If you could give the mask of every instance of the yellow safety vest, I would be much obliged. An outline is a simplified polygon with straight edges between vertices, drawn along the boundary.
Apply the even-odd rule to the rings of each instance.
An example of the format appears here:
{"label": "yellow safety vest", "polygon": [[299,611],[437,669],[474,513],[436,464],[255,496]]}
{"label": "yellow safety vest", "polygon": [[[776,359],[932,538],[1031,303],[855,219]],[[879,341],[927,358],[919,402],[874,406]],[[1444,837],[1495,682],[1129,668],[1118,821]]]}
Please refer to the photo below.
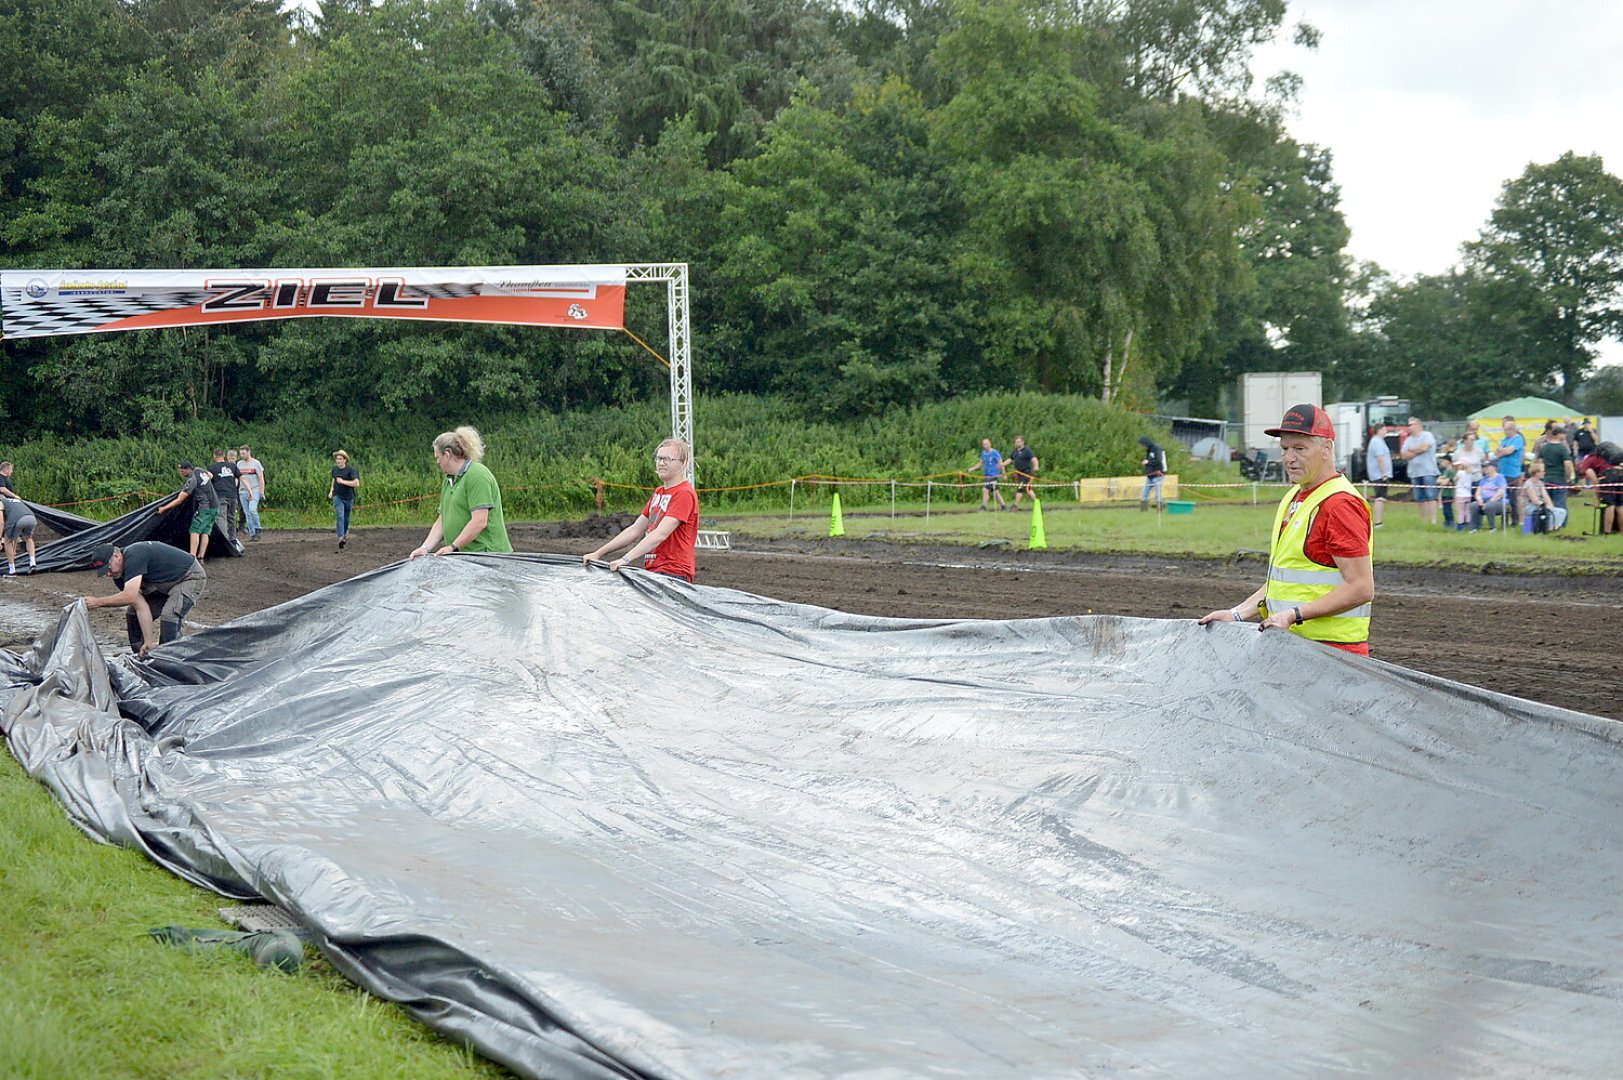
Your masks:
{"label": "yellow safety vest", "polygon": [[[1330,592],[1345,581],[1338,567],[1326,567],[1309,559],[1305,553],[1305,543],[1313,520],[1321,504],[1332,495],[1345,492],[1364,501],[1355,487],[1340,473],[1321,484],[1300,503],[1287,523],[1286,519],[1295,491],[1287,492],[1280,502],[1275,519],[1265,598],[1261,606],[1263,616],[1306,604]],[[1367,603],[1332,616],[1315,618],[1290,627],[1291,631],[1310,640],[1341,643],[1368,642],[1371,611],[1371,605]]]}

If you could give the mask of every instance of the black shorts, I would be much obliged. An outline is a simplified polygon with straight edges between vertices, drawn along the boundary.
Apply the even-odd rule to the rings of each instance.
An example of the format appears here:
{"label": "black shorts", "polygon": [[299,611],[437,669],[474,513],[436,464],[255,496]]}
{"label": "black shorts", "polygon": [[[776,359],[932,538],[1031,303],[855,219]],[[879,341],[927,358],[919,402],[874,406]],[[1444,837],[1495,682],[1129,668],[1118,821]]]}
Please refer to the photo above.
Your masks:
{"label": "black shorts", "polygon": [[1374,485],[1373,492],[1373,499],[1388,499],[1388,483],[1379,483]]}

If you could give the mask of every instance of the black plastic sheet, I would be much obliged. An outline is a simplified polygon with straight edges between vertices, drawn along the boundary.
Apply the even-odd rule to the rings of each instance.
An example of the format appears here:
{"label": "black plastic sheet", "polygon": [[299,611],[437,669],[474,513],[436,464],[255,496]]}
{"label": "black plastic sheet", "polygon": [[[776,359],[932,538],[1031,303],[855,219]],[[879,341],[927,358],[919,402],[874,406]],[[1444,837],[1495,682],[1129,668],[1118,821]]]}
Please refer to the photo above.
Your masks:
{"label": "black plastic sheet", "polygon": [[1099,617],[991,622],[870,619],[546,556],[455,556],[390,567],[161,648],[150,662],[102,656],[77,603],[27,660],[3,716],[12,750],[91,834],[139,847],[178,873],[232,896],[262,896],[289,908],[350,977],[525,1075],[556,1077],[1070,1077],[1080,1075],[1609,1075],[1623,1055],[1622,725],[1462,686],[1249,627]]}
{"label": "black plastic sheet", "polygon": [[[170,511],[160,512],[158,508],[174,498],[173,493],[110,521],[98,522],[34,503],[29,504],[41,521],[63,536],[39,547],[37,572],[89,570],[94,549],[103,544],[122,546],[145,540],[160,541],[183,551],[189,550],[189,529],[194,513],[190,499]],[[242,541],[227,537],[222,515],[210,537],[209,557],[242,555]]]}

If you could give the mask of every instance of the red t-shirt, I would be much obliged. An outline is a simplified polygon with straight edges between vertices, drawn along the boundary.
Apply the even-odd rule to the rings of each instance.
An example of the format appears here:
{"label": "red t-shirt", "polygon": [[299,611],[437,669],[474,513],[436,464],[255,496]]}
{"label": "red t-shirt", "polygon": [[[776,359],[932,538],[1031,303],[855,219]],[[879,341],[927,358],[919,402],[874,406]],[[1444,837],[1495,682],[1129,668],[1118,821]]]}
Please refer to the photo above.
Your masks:
{"label": "red t-shirt", "polygon": [[[1335,557],[1350,558],[1365,557],[1371,554],[1371,519],[1368,507],[1361,498],[1349,493],[1342,492],[1330,496],[1318,507],[1304,543],[1304,553],[1309,560],[1327,567],[1336,567]],[[1361,655],[1369,655],[1368,643],[1323,643]],[[1298,490],[1292,501],[1292,512],[1312,491]],[[1281,525],[1281,531],[1290,518],[1289,512]]]}
{"label": "red t-shirt", "polygon": [[684,480],[673,486],[656,488],[641,513],[648,518],[648,531],[652,531],[664,517],[670,516],[681,522],[672,534],[646,557],[644,568],[650,571],[679,577],[692,582],[696,574],[695,550],[699,523],[699,510],[696,492],[690,483]]}

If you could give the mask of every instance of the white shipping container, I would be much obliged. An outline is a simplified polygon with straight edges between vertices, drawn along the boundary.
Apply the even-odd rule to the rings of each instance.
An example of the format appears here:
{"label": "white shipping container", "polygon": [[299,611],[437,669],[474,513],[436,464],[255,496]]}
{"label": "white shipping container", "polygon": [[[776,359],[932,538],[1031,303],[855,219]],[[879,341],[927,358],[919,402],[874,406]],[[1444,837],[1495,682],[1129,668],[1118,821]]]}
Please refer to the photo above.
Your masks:
{"label": "white shipping container", "polygon": [[1287,409],[1296,404],[1307,403],[1318,405],[1322,404],[1322,377],[1320,372],[1250,372],[1240,377],[1242,447],[1253,450],[1277,447],[1276,438],[1264,434],[1265,429],[1277,426]]}

